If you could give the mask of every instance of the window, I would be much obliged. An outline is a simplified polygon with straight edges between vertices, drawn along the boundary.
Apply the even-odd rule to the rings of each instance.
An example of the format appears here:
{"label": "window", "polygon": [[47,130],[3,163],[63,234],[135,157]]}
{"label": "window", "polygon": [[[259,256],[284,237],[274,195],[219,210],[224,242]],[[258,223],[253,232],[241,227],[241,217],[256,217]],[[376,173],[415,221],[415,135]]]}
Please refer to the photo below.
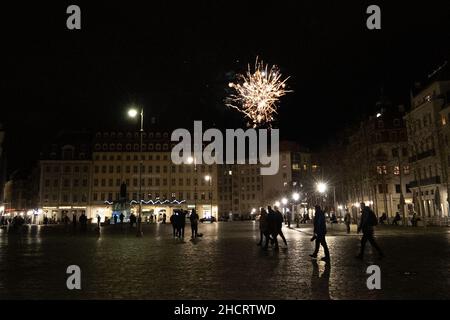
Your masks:
{"label": "window", "polygon": [[[383,193],[387,193],[387,184],[379,184],[378,187],[378,191],[381,195]],[[383,187],[384,185],[384,189]]]}
{"label": "window", "polygon": [[400,171],[399,166],[394,166],[394,175],[400,175]]}
{"label": "window", "polygon": [[387,174],[387,169],[385,165],[381,165],[383,166],[377,166],[377,172],[379,175],[386,174]]}
{"label": "window", "polygon": [[410,169],[409,165],[405,165],[404,167],[403,165],[403,172],[405,175],[409,175],[410,173]]}
{"label": "window", "polygon": [[397,194],[401,193],[401,188],[400,184],[396,184],[395,187],[396,193],[399,193]]}

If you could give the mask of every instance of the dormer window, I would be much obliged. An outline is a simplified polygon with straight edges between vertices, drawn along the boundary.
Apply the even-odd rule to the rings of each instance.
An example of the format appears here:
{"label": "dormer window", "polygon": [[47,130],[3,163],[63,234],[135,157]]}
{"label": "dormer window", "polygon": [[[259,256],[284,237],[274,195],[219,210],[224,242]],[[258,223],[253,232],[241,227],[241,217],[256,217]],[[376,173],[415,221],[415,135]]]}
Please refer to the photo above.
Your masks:
{"label": "dormer window", "polygon": [[62,152],[63,150],[62,155],[64,160],[72,160],[74,156],[74,147],[72,146],[64,146]]}

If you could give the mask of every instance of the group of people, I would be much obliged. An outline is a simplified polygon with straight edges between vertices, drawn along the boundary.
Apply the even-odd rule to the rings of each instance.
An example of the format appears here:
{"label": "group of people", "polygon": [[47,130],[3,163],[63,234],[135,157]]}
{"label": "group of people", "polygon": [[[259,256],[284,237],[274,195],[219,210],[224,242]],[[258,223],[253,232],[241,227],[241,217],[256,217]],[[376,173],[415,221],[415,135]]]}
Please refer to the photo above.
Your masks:
{"label": "group of people", "polygon": [[197,214],[195,209],[192,209],[191,214],[187,210],[177,209],[173,211],[173,212],[170,218],[170,223],[172,224],[173,232],[173,238],[184,239],[186,221],[186,217],[189,213],[189,218],[191,226],[191,239],[195,239],[199,236],[198,229],[199,215]]}
{"label": "group of people", "polygon": [[[267,251],[268,247],[269,241],[274,245],[277,250],[279,248],[278,243],[278,236],[279,234],[287,248],[287,242],[285,237],[282,231],[283,216],[276,206],[273,210],[271,206],[268,206],[267,212],[264,208],[261,208],[261,213],[259,222],[260,232],[260,240],[258,244],[259,246],[263,246],[263,249]],[[265,238],[264,246],[263,243],[263,238]]]}
{"label": "group of people", "polygon": [[[286,240],[282,231],[283,216],[276,206],[273,211],[269,205],[267,212],[263,207],[261,210],[259,223],[260,231],[260,240],[257,245],[261,246],[263,242],[263,236],[266,240],[262,249],[267,250],[269,241],[273,244],[275,249],[278,249],[278,243],[277,238],[279,234],[287,246]],[[363,259],[366,244],[368,241],[378,253],[380,258],[384,256],[383,252],[376,242],[374,235],[374,226],[378,225],[378,220],[374,212],[362,202],[360,205],[361,211],[361,218],[357,229],[357,233],[362,232],[360,251],[356,258]],[[322,245],[324,256],[320,259],[327,262],[331,259],[326,239],[327,230],[325,213],[319,205],[315,205],[315,213],[313,221],[313,235],[310,241],[315,241],[315,247],[314,252],[309,256],[315,260]],[[351,217],[348,211],[343,219],[347,227],[347,233],[350,232]]]}

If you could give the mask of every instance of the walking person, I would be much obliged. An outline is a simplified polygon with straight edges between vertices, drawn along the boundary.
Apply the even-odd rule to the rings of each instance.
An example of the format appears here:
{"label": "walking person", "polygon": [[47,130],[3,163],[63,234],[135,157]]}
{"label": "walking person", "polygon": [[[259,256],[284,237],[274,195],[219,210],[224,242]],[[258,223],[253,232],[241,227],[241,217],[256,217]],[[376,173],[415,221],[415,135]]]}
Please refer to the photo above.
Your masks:
{"label": "walking person", "polygon": [[162,220],[162,224],[166,224],[166,213],[163,213]]}
{"label": "walking person", "polygon": [[175,210],[170,217],[170,222],[172,226],[173,230],[173,237],[176,238],[177,236],[177,230],[176,223],[175,218],[176,220],[175,212]]}
{"label": "walking person", "polygon": [[186,219],[187,211],[184,210],[180,210],[179,217],[180,236],[182,238],[184,238],[184,233],[185,229]]}
{"label": "walking person", "polygon": [[268,228],[267,216],[267,212],[264,208],[260,208],[259,226],[260,234],[260,241],[256,244],[259,246],[263,245],[262,244],[263,238],[264,236],[269,237],[268,232],[267,234]]}
{"label": "walking person", "polygon": [[292,213],[288,208],[286,214],[287,220],[287,224],[289,229],[292,221]]}
{"label": "walking person", "polygon": [[119,217],[121,225],[122,223],[123,225],[124,220],[124,216],[125,217],[123,213],[121,212]]}
{"label": "walking person", "polygon": [[348,209],[346,209],[346,213],[344,217],[344,222],[346,226],[347,235],[348,234],[350,233],[351,217],[351,216]]}
{"label": "walking person", "polygon": [[135,217],[134,213],[131,213],[130,217],[129,220],[130,218],[129,224],[130,222],[130,228],[134,227],[133,226],[136,222],[136,215]]}
{"label": "walking person", "polygon": [[399,213],[400,212],[396,212],[396,214],[393,220],[392,224],[394,225],[398,225],[398,222],[401,221],[401,217]]}
{"label": "walking person", "polygon": [[320,206],[316,204],[315,209],[315,215],[313,220],[314,228],[314,235],[311,239],[311,241],[315,240],[315,248],[314,252],[309,256],[315,259],[317,258],[317,255],[321,245],[322,245],[324,252],[325,256],[320,259],[323,261],[329,261],[330,259],[329,250],[325,239],[327,230],[326,229],[326,220],[325,215]]}
{"label": "walking person", "polygon": [[278,207],[275,207],[275,213],[277,217],[277,234],[278,236],[279,234],[283,241],[287,248],[287,242],[285,237],[282,231],[283,217],[282,213],[278,210]]}
{"label": "walking person", "polygon": [[278,249],[278,244],[277,237],[278,233],[277,222],[277,216],[275,212],[271,207],[272,206],[268,206],[267,223],[267,235],[265,240],[265,244],[263,248],[265,250],[269,249],[268,248],[268,244],[269,240],[275,245],[275,249]]}
{"label": "walking person", "polygon": [[197,238],[198,230],[198,223],[199,217],[194,208],[191,213],[189,218],[191,223],[191,237],[192,239],[196,239]]}
{"label": "walking person", "polygon": [[77,224],[77,217],[75,213],[74,212],[72,221],[73,225],[74,230],[75,229]]}
{"label": "walking person", "polygon": [[101,217],[98,213],[97,216],[97,227],[99,230],[101,222]]}
{"label": "walking person", "polygon": [[361,246],[359,255],[356,256],[357,258],[362,259],[364,255],[364,251],[365,247],[367,241],[369,241],[372,247],[376,249],[381,259],[384,256],[380,248],[376,242],[374,236],[374,228],[377,224],[377,218],[374,212],[362,202],[360,205],[361,209],[361,218],[360,223],[358,227],[357,233],[362,231],[363,235],[361,241]]}
{"label": "walking person", "polygon": [[85,214],[86,213],[82,213],[79,219],[80,224],[81,228],[82,231],[86,231],[87,227],[87,218]]}

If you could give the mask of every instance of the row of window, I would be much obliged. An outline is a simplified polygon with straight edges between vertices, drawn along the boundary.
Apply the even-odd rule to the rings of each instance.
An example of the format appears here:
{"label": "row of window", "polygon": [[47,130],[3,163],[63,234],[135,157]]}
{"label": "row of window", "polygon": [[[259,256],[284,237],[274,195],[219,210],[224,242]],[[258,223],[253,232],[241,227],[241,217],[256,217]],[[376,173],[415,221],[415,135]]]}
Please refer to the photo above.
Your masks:
{"label": "row of window", "polygon": [[[63,179],[62,182],[62,187],[66,188],[73,187],[78,187],[82,186],[83,187],[87,187],[88,185],[88,180],[86,179],[72,179],[74,180],[68,179]],[[51,179],[45,179],[44,184],[45,187],[48,188],[52,186],[54,188],[59,188],[60,186],[60,180],[58,179],[49,180]]]}
{"label": "row of window", "polygon": [[[435,191],[434,193],[434,190],[429,190],[431,191],[426,190],[428,191],[421,191],[421,196],[428,195],[434,195]],[[415,193],[416,198],[417,197],[419,196],[419,192],[417,190]]]}
{"label": "row of window", "polygon": [[[202,187],[210,184],[204,180],[206,179],[198,179],[196,178],[192,180],[192,182],[190,178],[185,179],[181,178],[177,179],[173,178],[170,181],[170,186],[191,186],[191,182],[193,186],[199,185],[198,180],[200,180],[200,184]],[[119,187],[122,183],[122,179],[94,179],[94,186],[97,187],[99,186],[104,187],[115,187],[113,186]],[[143,187],[148,186],[167,186],[169,181],[169,180],[165,178],[162,179],[158,178],[144,178],[140,180]],[[125,179],[125,185],[130,186],[137,187],[139,179],[135,178],[131,180],[129,179]]]}
{"label": "row of window", "polygon": [[124,160],[129,161],[137,161],[140,159],[144,161],[148,160],[151,161],[155,160],[156,161],[160,161],[161,159],[167,162],[169,158],[168,154],[165,154],[161,156],[160,154],[152,155],[153,154],[147,155],[143,154],[139,156],[139,154],[132,154],[134,155],[128,154],[124,156],[123,158],[121,154],[113,155],[115,154],[108,155],[104,154],[102,155],[97,154],[93,157],[97,161],[103,160],[101,161],[120,161]]}
{"label": "row of window", "polygon": [[63,166],[63,168],[62,169],[60,165],[45,165],[43,170],[47,173],[52,173],[50,172],[58,173],[62,171],[64,173],[81,173],[79,172],[88,173],[89,171],[89,166],[81,166],[83,167],[77,166],[71,166],[67,165]]}
{"label": "row of window", "polygon": [[[260,185],[248,185],[245,187],[241,187],[241,191],[260,191],[261,189]],[[219,192],[232,192],[232,187],[230,186],[226,187],[228,186],[221,187],[223,186],[219,186],[218,189]]]}
{"label": "row of window", "polygon": [[414,176],[415,180],[430,178],[434,177],[439,175],[437,164],[434,164],[434,166],[432,165],[427,166],[429,167],[418,168],[415,170],[414,171]]}
{"label": "row of window", "polygon": [[[61,202],[66,203],[87,203],[87,198],[88,198],[86,194],[71,194],[63,193],[61,196]],[[58,198],[59,198],[57,194],[52,194],[51,199],[49,195],[50,194],[44,194],[44,202],[49,202],[50,200],[54,202],[58,202]]]}
{"label": "row of window", "polygon": [[411,134],[415,134],[416,132],[422,130],[420,129],[425,128],[432,125],[432,117],[431,113],[426,113],[428,114],[423,115],[422,119],[418,118],[419,119],[410,120],[409,122],[408,129]]}
{"label": "row of window", "polygon": [[[107,143],[101,144],[97,143],[94,147],[95,152],[96,151],[124,151],[122,150],[129,151],[141,151],[140,147],[142,146],[138,143],[132,144],[129,143],[124,145],[119,143],[120,144],[111,143],[113,144],[105,144]],[[169,144],[143,144],[142,147],[142,151],[169,151]]]}
{"label": "row of window", "polygon": [[[241,200],[255,200],[256,198],[255,194],[254,193],[252,194],[241,194]],[[228,200],[232,200],[232,197],[228,195],[220,195],[219,200],[220,198],[220,201],[224,200],[224,201]]]}
{"label": "row of window", "polygon": [[[382,175],[387,175],[388,173],[388,167],[385,165],[380,165],[382,166],[377,166],[377,174]],[[400,175],[400,167],[398,166],[393,166],[392,169],[393,171],[391,172],[395,175]],[[403,174],[405,175],[409,175],[410,173],[410,169],[409,165],[404,165],[403,168]]]}
{"label": "row of window", "polygon": [[[109,173],[111,174],[116,173],[120,174],[123,172],[128,174],[130,173],[139,174],[139,165],[132,166],[128,165],[124,166],[119,165],[115,166],[112,165],[108,166],[104,165],[100,166],[95,165],[94,168],[94,174],[102,173],[104,174]],[[158,166],[160,165],[152,166],[148,166],[142,165],[142,169],[141,171],[143,174],[148,173],[150,174],[155,173],[168,173],[169,166]],[[179,166],[171,165],[170,168],[171,173],[176,173],[178,166],[178,173],[184,173],[185,170],[187,174],[188,173],[195,172],[195,169],[190,166],[178,165]],[[198,165],[196,169],[198,174],[199,173],[211,172],[211,166],[205,165]]]}
{"label": "row of window", "polygon": [[[389,191],[388,184],[379,184],[378,187],[378,193],[381,194],[386,193],[390,193]],[[401,192],[401,185],[399,184],[395,184],[395,193],[400,194]],[[405,183],[405,187],[406,193],[411,193],[411,191],[409,187]]]}
{"label": "row of window", "polygon": [[[96,134],[96,138],[116,138],[120,139],[125,138],[130,139],[134,137],[134,138],[138,139],[140,136],[138,132],[133,133],[129,132],[125,133],[119,132],[118,133],[114,132],[97,132]],[[147,135],[150,139],[154,138],[159,139],[161,138],[168,139],[169,135],[168,132],[155,132],[157,133],[152,132],[146,133],[148,132],[143,132],[143,138],[147,138]]]}

